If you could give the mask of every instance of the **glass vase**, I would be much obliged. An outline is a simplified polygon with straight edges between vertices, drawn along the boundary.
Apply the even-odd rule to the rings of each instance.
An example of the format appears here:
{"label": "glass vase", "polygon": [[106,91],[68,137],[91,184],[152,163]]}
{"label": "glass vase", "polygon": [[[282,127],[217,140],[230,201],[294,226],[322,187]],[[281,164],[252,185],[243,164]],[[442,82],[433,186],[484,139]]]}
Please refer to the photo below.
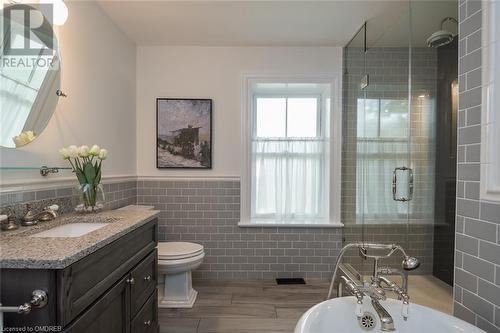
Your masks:
{"label": "glass vase", "polygon": [[75,211],[82,213],[90,213],[97,212],[101,211],[104,207],[105,197],[103,187],[101,184],[94,185],[88,184],[80,184],[77,189],[78,196],[79,198],[79,202],[75,208]]}

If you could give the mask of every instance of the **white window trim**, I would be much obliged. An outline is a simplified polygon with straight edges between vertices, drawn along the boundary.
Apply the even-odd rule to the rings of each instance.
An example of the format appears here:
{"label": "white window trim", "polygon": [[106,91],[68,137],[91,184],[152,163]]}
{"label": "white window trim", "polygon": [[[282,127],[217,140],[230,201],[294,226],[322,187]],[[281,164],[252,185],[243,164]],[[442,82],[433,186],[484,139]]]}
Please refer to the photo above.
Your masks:
{"label": "white window trim", "polygon": [[[492,44],[500,42],[500,37],[496,35],[492,28],[492,23],[499,24],[495,17],[495,11],[491,6],[500,6],[500,3],[495,3],[488,0],[482,0],[482,110],[481,133],[481,172],[480,181],[481,199],[491,201],[500,201],[500,155],[498,145],[500,141],[500,105],[495,105],[495,95],[500,93],[500,77],[493,77],[495,68],[500,65],[499,57],[493,54]],[[497,172],[490,172],[493,170]]]}
{"label": "white window trim", "polygon": [[[342,227],[341,218],[341,168],[342,134],[341,89],[341,76],[337,74],[301,74],[287,75],[265,74],[243,74],[242,78],[241,107],[241,193],[240,209],[241,213],[239,226],[246,227]],[[251,222],[251,162],[252,116],[253,95],[251,91],[252,84],[256,82],[261,83],[307,83],[330,84],[331,89],[330,96],[331,101],[330,108],[330,140],[336,144],[329,144],[329,164],[330,168],[329,183],[329,218],[323,223],[302,221],[298,222],[279,222],[273,223],[269,222],[261,223]]]}

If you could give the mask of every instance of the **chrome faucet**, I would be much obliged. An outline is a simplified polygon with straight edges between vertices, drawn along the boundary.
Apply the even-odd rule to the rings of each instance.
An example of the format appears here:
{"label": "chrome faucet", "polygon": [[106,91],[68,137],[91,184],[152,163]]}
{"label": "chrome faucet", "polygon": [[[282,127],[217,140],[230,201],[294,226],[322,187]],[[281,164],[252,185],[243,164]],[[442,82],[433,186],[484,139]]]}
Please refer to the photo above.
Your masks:
{"label": "chrome faucet", "polygon": [[372,298],[371,302],[373,307],[379,318],[381,323],[381,330],[384,331],[393,331],[395,330],[394,323],[393,319],[386,309],[380,304],[378,300]]}
{"label": "chrome faucet", "polygon": [[40,221],[44,222],[45,221],[49,221],[54,219],[58,216],[57,212],[59,208],[59,206],[54,204],[46,207],[41,211],[39,211],[41,212],[34,214],[30,209],[26,214],[22,219],[21,225],[25,226],[29,226],[37,224],[39,220]]}
{"label": "chrome faucet", "polygon": [[[341,260],[345,252],[349,249],[354,247],[358,247],[360,255],[365,258],[373,259],[373,274],[370,281],[362,281],[361,274],[346,274],[347,276],[341,275],[338,287],[338,295],[341,295],[343,287],[352,295],[356,297],[357,303],[355,313],[359,320],[363,315],[362,307],[364,296],[370,297],[372,305],[380,320],[382,331],[395,331],[394,320],[386,309],[381,305],[379,301],[386,300],[386,291],[394,292],[402,302],[402,317],[406,321],[408,317],[409,297],[407,291],[408,284],[406,271],[416,269],[419,265],[419,261],[415,258],[408,256],[405,251],[401,246],[394,244],[360,243],[350,243],[342,248],[337,259],[328,295],[328,299],[330,298],[333,290]],[[401,270],[390,268],[379,268],[378,265],[379,260],[392,256],[397,251],[401,252],[404,258]],[[401,275],[402,279],[402,286],[400,286],[383,275],[393,275],[395,274]],[[386,254],[380,255],[368,254],[368,249],[377,250],[389,250]],[[359,279],[352,276],[359,276]]]}

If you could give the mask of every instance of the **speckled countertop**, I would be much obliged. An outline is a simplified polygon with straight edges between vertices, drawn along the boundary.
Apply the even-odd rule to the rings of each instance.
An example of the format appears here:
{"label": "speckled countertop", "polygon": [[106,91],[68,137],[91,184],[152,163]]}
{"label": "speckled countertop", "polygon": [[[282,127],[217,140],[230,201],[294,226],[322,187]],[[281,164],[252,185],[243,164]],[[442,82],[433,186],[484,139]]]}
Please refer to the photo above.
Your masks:
{"label": "speckled countertop", "polygon": [[[37,226],[21,227],[17,230],[0,233],[0,268],[50,269],[61,269],[68,266],[89,254],[94,252],[131,231],[147,223],[159,215],[159,211],[132,209],[128,210],[112,210],[90,215],[70,214],[61,216],[54,220],[47,222],[39,222]],[[108,225],[79,237],[30,237],[31,235],[62,225],[75,222],[96,223],[109,223]]]}

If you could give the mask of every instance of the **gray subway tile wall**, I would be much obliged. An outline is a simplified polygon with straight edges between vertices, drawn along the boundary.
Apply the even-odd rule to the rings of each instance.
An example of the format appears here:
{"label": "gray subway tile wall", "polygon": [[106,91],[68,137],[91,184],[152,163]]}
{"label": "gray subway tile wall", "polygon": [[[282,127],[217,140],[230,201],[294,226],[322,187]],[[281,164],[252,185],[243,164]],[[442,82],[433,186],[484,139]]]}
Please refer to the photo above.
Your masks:
{"label": "gray subway tile wall", "polygon": [[[26,214],[28,210],[38,211],[51,204],[57,204],[60,206],[59,211],[62,214],[73,212],[74,207],[78,204],[77,185],[73,186],[66,185],[59,187],[52,185],[50,189],[44,189],[28,191],[18,191],[10,193],[4,193],[0,194],[0,214],[13,214],[20,218]],[[108,209],[113,209],[137,203],[137,182],[134,180],[123,181],[103,184],[103,188],[105,196],[105,207]]]}
{"label": "gray subway tile wall", "polygon": [[206,256],[200,268],[194,272],[194,277],[208,279],[267,279],[279,277],[299,277],[327,280],[331,278],[333,267],[342,243],[342,230],[337,228],[244,227],[237,226],[240,216],[240,180],[214,180],[206,179],[181,181],[173,180],[138,180],[138,204],[154,205],[161,213],[159,220],[159,240],[172,241],[190,241],[199,243],[204,246]]}
{"label": "gray subway tile wall", "polygon": [[[454,315],[478,326],[488,332],[500,332],[500,204],[482,201],[479,196],[481,131],[480,127],[481,117],[481,24],[481,0],[464,0],[459,7],[460,16],[459,35],[459,84],[460,88],[458,143],[458,152],[464,153],[458,163],[457,219],[456,238],[454,301]],[[461,186],[465,187],[463,191],[459,191]]]}
{"label": "gray subway tile wall", "polygon": [[[237,224],[240,218],[240,180],[207,180],[190,180],[132,181],[104,184],[107,208],[112,209],[131,204],[143,204],[152,205],[161,212],[159,220],[159,240],[168,240],[193,241],[204,245],[206,256],[202,265],[195,273],[195,277],[207,279],[268,279],[278,277],[300,277],[327,280],[331,278],[332,270],[342,244],[342,230],[338,228],[315,228],[239,227]],[[39,210],[50,204],[56,203],[60,205],[61,213],[70,213],[78,202],[74,187],[53,187],[34,191],[24,191],[0,195],[0,214],[14,214],[20,219],[29,209]]]}

